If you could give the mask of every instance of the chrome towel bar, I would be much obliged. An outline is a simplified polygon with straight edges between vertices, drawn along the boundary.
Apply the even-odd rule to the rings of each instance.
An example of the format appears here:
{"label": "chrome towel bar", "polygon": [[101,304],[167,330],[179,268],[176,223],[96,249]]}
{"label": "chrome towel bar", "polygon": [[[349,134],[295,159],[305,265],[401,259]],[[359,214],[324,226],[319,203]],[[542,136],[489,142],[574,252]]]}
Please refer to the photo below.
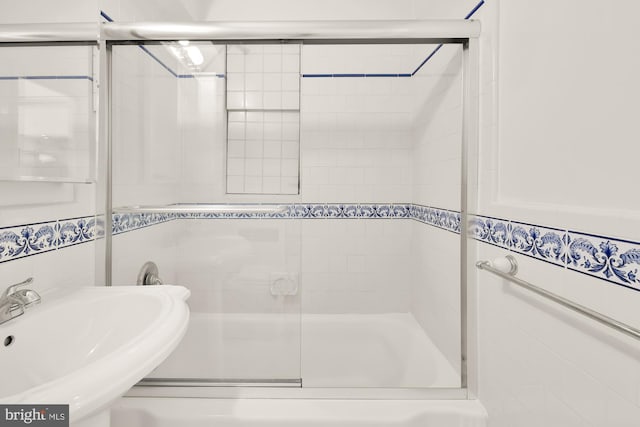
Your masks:
{"label": "chrome towel bar", "polygon": [[511,266],[506,272],[494,267],[490,261],[478,261],[475,266],[479,269],[488,271],[519,286],[527,289],[535,293],[559,304],[629,336],[640,339],[640,330],[631,326],[618,321],[612,318],[597,312],[532,284],[515,276],[515,272],[517,272],[517,262],[513,256],[507,255],[507,264]]}

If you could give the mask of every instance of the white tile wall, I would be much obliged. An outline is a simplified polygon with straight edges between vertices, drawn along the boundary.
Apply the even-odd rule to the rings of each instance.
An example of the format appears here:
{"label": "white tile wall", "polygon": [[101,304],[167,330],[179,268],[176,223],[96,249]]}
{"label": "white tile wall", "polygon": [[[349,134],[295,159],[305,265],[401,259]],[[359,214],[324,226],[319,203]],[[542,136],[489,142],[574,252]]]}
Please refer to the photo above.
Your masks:
{"label": "white tile wall", "polygon": [[[414,92],[420,94],[415,101],[414,122],[412,133],[411,165],[412,199],[413,203],[460,211],[461,156],[462,130],[462,112],[461,48],[457,46],[444,46],[411,80]],[[420,324],[455,369],[460,370],[461,341],[460,276],[460,235],[415,222],[412,242],[412,257],[413,277],[411,289],[411,311]]]}
{"label": "white tile wall", "polygon": [[[334,202],[347,202],[355,200],[366,202],[405,202],[411,199],[411,129],[415,99],[411,91],[410,78],[304,78],[302,82],[302,119],[301,135],[303,151],[301,158],[301,195],[307,200]],[[403,47],[393,45],[368,47],[354,46],[327,47],[305,46],[301,73],[347,73],[356,71],[360,73],[385,73],[388,65],[382,59],[389,57],[402,59],[413,58],[415,54]],[[377,57],[382,60],[373,64],[363,60],[369,57]],[[396,73],[405,69],[394,68]]]}
{"label": "white tile wall", "polygon": [[182,226],[176,221],[169,221],[149,227],[119,234],[113,237],[112,263],[113,267],[112,274],[112,285],[135,285],[139,271],[145,262],[150,261],[155,262],[159,270],[159,276],[164,283],[171,284],[181,284],[177,280],[177,261],[178,237]]}
{"label": "white tile wall", "polygon": [[227,176],[227,193],[294,194],[298,194],[299,156],[299,113],[278,111],[230,111],[228,115]]}
{"label": "white tile wall", "polygon": [[417,222],[412,222],[411,256],[411,312],[418,322],[454,368],[460,373],[461,359],[460,259],[460,235],[451,232]]}
{"label": "white tile wall", "polygon": [[[214,45],[198,45],[206,60],[206,67],[204,71],[209,75],[199,75],[195,78],[178,79],[179,112],[178,123],[181,135],[181,175],[178,202],[210,202],[218,200],[225,195],[226,141],[225,79],[220,77],[225,68],[225,47]],[[236,158],[239,153],[230,151],[230,156]]]}
{"label": "white tile wall", "polygon": [[459,46],[451,45],[440,49],[427,66],[412,78],[416,88],[416,92],[424,94],[418,101],[415,112],[416,120],[413,132],[415,154],[413,168],[413,199],[415,203],[447,209],[460,210],[462,122],[462,51]]}
{"label": "white tile wall", "polygon": [[0,276],[2,280],[0,287],[3,290],[11,284],[18,283],[30,277],[34,278],[33,288],[46,300],[46,292],[56,289],[67,288],[72,288],[95,285],[95,242],[85,243],[43,253],[36,256],[30,256],[7,262],[0,263]]}
{"label": "white tile wall", "polygon": [[189,287],[192,292],[190,307],[193,312],[220,313],[299,313],[302,289],[293,296],[272,295],[271,288],[275,281],[283,277],[293,280],[301,287],[300,268],[301,220],[184,220],[179,222],[179,234],[176,238],[175,281]]}
{"label": "white tile wall", "polygon": [[[289,131],[279,123],[265,120],[281,113],[271,112],[231,111],[229,115],[227,181],[228,188],[278,186],[276,170],[291,177],[290,186],[297,186],[297,156],[301,155],[302,187],[301,196],[281,200],[320,202],[407,202],[413,198],[412,184],[415,153],[412,129],[415,105],[422,101],[415,98],[415,83],[402,78],[338,79],[307,79],[302,80],[302,150],[287,136],[296,134],[296,128]],[[410,310],[409,302],[413,272],[409,256],[412,221],[353,221],[330,220],[304,222],[297,238],[302,247],[302,258],[292,264],[300,269],[305,290],[303,308],[310,312],[405,312]],[[181,201],[226,202],[273,200],[223,194],[219,184],[222,165],[218,156],[224,149],[223,140],[210,116],[218,117],[221,110],[220,86],[195,79],[185,79],[179,83],[180,105],[178,114],[182,121],[182,183]],[[187,221],[175,239],[185,255],[180,263],[190,266],[177,276],[176,280],[197,283],[203,292],[213,293],[210,298],[201,298],[202,310],[248,310],[244,296],[252,287],[233,288],[226,279],[215,276],[238,267],[222,256],[222,264],[207,264],[216,249],[205,244],[211,238],[199,236],[219,235],[229,225],[229,221]],[[373,58],[380,54],[395,59],[394,66],[416,65],[415,55],[433,49],[430,45],[410,49],[400,46],[366,49],[352,46],[334,53],[335,73],[349,71],[341,60],[359,58]],[[229,70],[245,71],[246,55],[229,53]],[[268,309],[269,295],[256,294],[252,309]],[[364,72],[386,72],[388,64],[365,62]],[[316,50],[304,51],[303,72],[310,70]],[[241,80],[234,79],[231,74],[227,83],[233,88],[240,88]],[[258,89],[261,84],[247,79],[248,73],[242,82]],[[215,283],[228,283],[222,295]],[[276,253],[283,248],[276,242],[270,249]],[[198,248],[198,254],[188,251],[189,247]],[[261,87],[274,83],[264,79]]]}
{"label": "white tile wall", "polygon": [[[552,303],[543,300],[490,276],[481,276],[480,311],[480,398],[489,411],[491,426],[532,425],[621,426],[634,425],[640,415],[638,403],[638,378],[637,356],[638,344],[631,339]],[[617,287],[605,292],[599,280],[586,277],[521,256],[516,256],[520,264],[520,276],[538,285],[544,285],[555,292],[629,322],[638,316],[624,313],[625,301],[635,297],[635,292]],[[503,250],[481,243],[480,256],[489,259],[504,255]],[[596,299],[600,299],[601,305],[592,305]],[[580,289],[581,299],[575,289]]]}
{"label": "white tile wall", "polygon": [[2,198],[0,205],[0,227],[5,227],[61,219],[92,215],[95,211],[96,201],[96,184],[73,184],[30,182],[0,182],[0,191]]}
{"label": "white tile wall", "polygon": [[328,220],[311,220],[302,222],[302,250],[301,269],[303,281],[302,309],[304,313],[353,313],[364,314],[408,311],[412,277],[410,253],[411,247],[405,243],[411,240],[412,230],[412,221],[396,220],[372,220],[368,221],[352,220]]}
{"label": "white tile wall", "polygon": [[[113,67],[114,78],[113,83],[113,206],[148,205],[175,202],[178,192],[182,168],[181,162],[176,160],[181,158],[182,142],[178,120],[178,80],[171,74],[137,46],[116,46],[114,50]],[[147,46],[148,49],[159,55],[164,48],[160,46]],[[166,64],[176,70],[177,61]]]}
{"label": "white tile wall", "polygon": [[231,194],[298,194],[300,126],[300,116],[298,111],[300,107],[300,45],[280,45],[229,45],[227,49],[227,107],[229,111],[227,125],[228,132],[227,159],[227,192]]}
{"label": "white tile wall", "polygon": [[[640,87],[632,73],[640,63],[626,52],[631,48],[626,35],[639,6],[626,1],[613,7],[592,8],[571,4],[559,6],[550,2],[503,1],[485,5],[481,13],[483,24],[481,83],[480,214],[513,218],[526,222],[567,227],[638,240],[637,205],[610,183],[633,180],[634,145],[627,138],[635,133],[633,122],[624,116],[634,110],[628,103]],[[486,273],[479,273],[479,398],[489,411],[489,426],[633,426],[640,420],[638,343],[585,318],[514,287]],[[640,298],[637,292],[516,254],[520,267],[520,277],[593,309],[638,327],[640,322],[636,309]],[[487,259],[506,255],[502,249],[479,243],[478,258]],[[584,171],[595,171],[609,180],[585,184]],[[598,37],[602,31],[621,42],[610,44]],[[545,171],[537,178],[526,172],[537,167]],[[609,106],[618,104],[621,114],[613,114]],[[567,44],[575,46],[567,56]],[[544,22],[543,32],[538,24]],[[537,49],[544,44],[548,49]]]}

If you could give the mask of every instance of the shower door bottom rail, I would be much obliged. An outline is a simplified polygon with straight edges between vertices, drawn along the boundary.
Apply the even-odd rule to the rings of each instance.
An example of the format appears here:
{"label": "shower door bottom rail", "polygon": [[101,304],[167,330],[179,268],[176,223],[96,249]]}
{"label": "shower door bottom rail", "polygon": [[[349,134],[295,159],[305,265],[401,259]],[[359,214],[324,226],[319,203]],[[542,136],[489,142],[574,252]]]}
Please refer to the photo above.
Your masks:
{"label": "shower door bottom rail", "polygon": [[136,386],[143,387],[248,387],[275,387],[298,388],[302,387],[302,379],[247,379],[225,378],[145,378],[137,383]]}

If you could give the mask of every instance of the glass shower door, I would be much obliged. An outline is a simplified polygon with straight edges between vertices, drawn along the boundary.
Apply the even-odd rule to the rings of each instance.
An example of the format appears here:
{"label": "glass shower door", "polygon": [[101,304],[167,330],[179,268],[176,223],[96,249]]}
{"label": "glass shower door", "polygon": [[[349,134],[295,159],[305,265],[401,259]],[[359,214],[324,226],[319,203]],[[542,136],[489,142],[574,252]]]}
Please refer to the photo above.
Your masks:
{"label": "glass shower door", "polygon": [[[111,78],[112,106],[112,204],[113,208],[112,285],[134,284],[140,268],[147,261],[156,262],[163,283],[186,286],[191,292],[189,302],[191,313],[189,328],[178,349],[144,381],[151,384],[198,385],[260,384],[299,386],[301,382],[300,363],[300,220],[282,218],[282,200],[266,194],[232,194],[228,187],[228,157],[227,46],[208,43],[179,41],[139,45],[113,45]],[[247,164],[256,163],[253,153],[232,154]]]}

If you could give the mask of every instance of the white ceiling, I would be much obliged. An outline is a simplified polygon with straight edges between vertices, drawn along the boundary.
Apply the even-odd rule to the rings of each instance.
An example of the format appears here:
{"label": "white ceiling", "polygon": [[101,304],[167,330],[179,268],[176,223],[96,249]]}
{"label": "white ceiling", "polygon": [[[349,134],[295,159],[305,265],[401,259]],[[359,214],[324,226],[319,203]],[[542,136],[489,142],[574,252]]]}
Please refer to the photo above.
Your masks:
{"label": "white ceiling", "polygon": [[[143,20],[162,21],[241,21],[306,20],[417,19],[463,18],[480,0],[268,0],[120,0],[122,15],[118,19],[122,21]],[[105,7],[113,7],[119,0],[103,0]],[[127,9],[132,10],[135,6],[135,16],[126,16]]]}

